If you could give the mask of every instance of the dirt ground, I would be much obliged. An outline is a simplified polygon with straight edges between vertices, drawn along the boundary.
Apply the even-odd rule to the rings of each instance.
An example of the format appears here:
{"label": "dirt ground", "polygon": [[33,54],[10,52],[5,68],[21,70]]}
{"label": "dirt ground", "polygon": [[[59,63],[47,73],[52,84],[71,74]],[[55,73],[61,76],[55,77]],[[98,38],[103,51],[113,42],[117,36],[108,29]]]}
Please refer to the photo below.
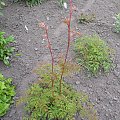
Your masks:
{"label": "dirt ground", "polygon": [[[49,51],[44,47],[46,43],[41,37],[43,32],[38,26],[38,21],[44,21],[48,24],[50,29],[49,32],[50,38],[52,42],[55,55],[55,58],[60,53],[65,51],[66,45],[66,26],[63,22],[64,17],[68,15],[68,10],[63,9],[59,7],[56,0],[49,0],[49,1],[37,6],[30,8],[25,5],[25,3],[11,3],[6,6],[3,11],[4,15],[2,18],[0,15],[0,30],[6,32],[6,35],[13,35],[17,43],[15,44],[16,50],[21,56],[16,56],[14,55],[11,59],[11,67],[7,67],[0,61],[0,71],[7,77],[12,77],[13,81],[16,86],[16,95],[15,100],[22,96],[27,88],[28,88],[29,84],[33,82],[37,79],[36,75],[31,72],[39,62],[49,61],[50,59]],[[92,34],[97,33],[102,39],[106,41],[111,48],[115,50],[114,62],[115,68],[112,72],[107,75],[102,75],[95,78],[94,77],[88,78],[85,74],[81,72],[66,80],[70,83],[72,83],[75,89],[86,92],[89,96],[90,100],[93,104],[98,113],[99,120],[120,120],[120,34],[114,33],[113,25],[114,21],[113,17],[115,14],[120,12],[120,0],[75,0],[74,3],[79,10],[74,13],[72,22],[72,26],[83,34]],[[4,117],[0,118],[0,120],[22,120],[23,111],[20,106],[12,105],[10,110],[8,112]],[[88,13],[94,13],[96,16],[96,20],[91,23],[82,25],[77,23],[77,19],[78,15],[83,12]],[[25,30],[25,24],[28,28],[28,31]],[[70,56],[74,56],[71,51]],[[78,117],[77,120],[81,120]],[[7,1],[8,4],[10,0]]]}

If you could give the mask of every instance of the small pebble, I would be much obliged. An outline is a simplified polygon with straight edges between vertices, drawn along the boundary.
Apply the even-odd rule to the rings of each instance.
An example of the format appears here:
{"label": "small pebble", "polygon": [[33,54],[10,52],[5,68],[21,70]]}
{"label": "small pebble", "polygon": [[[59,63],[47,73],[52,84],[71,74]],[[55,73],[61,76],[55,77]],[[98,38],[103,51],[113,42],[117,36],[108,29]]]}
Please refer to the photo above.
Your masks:
{"label": "small pebble", "polygon": [[52,29],[55,27],[51,26],[49,27]]}
{"label": "small pebble", "polygon": [[38,48],[34,48],[35,51],[38,51]]}
{"label": "small pebble", "polygon": [[113,99],[114,101],[118,101],[118,100],[115,96]]}
{"label": "small pebble", "polygon": [[108,117],[108,114],[105,114],[106,117]]}
{"label": "small pebble", "polygon": [[120,44],[118,43],[115,44],[117,45],[115,46],[120,47]]}
{"label": "small pebble", "polygon": [[45,40],[43,38],[42,43],[43,45],[45,41]]}
{"label": "small pebble", "polygon": [[120,74],[120,72],[117,71],[117,70],[114,70],[114,74],[117,78]]}
{"label": "small pebble", "polygon": [[76,81],[75,84],[78,85],[80,84],[80,81]]}
{"label": "small pebble", "polygon": [[112,107],[113,105],[113,101],[109,101],[109,103]]}
{"label": "small pebble", "polygon": [[89,84],[89,88],[92,88],[94,86],[90,85]]}
{"label": "small pebble", "polygon": [[47,15],[46,19],[49,21],[50,19]]}
{"label": "small pebble", "polygon": [[8,116],[12,117],[16,112],[15,110],[11,110],[10,115]]}

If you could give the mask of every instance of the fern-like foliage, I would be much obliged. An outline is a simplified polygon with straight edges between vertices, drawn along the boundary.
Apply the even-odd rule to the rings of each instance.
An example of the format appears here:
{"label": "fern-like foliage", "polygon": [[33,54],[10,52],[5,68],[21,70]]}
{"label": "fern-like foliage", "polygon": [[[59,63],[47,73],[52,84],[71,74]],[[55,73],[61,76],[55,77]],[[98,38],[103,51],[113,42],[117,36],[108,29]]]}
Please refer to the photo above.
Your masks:
{"label": "fern-like foliage", "polygon": [[[40,75],[40,79],[29,88],[27,94],[26,98],[22,98],[24,99],[19,101],[26,102],[26,106],[25,109],[27,113],[27,115],[23,118],[26,120],[68,120],[74,120],[75,118],[76,113],[79,112],[81,117],[85,117],[89,119],[87,120],[97,120],[96,112],[93,108],[90,102],[89,101],[88,97],[85,93],[81,92],[78,92],[75,90],[69,85],[66,82],[62,81],[62,94],[60,94],[59,87],[60,74],[59,73],[61,69],[59,65],[54,66],[55,73],[51,73],[51,65],[49,64],[41,64],[35,72]],[[51,78],[54,79],[54,89],[52,86],[52,82]],[[53,92],[54,90],[54,95],[52,94]],[[67,72],[65,73],[68,73],[68,69]]]}
{"label": "fern-like foliage", "polygon": [[82,117],[85,117],[89,119],[90,120],[97,120],[96,113],[93,109],[88,109],[88,105],[90,105],[90,103],[88,101],[88,97],[85,93],[81,92],[78,93],[78,92],[72,89],[72,87],[64,82],[62,84],[63,88],[62,89],[62,93],[60,96],[59,89],[59,75],[57,80],[56,78],[54,85],[55,85],[54,90],[54,96],[51,94],[53,90],[53,89],[51,86],[49,80],[50,82],[51,77],[48,75],[47,75],[38,82],[33,85],[32,85],[28,91],[28,95],[26,100],[27,100],[25,108],[28,114],[29,115],[24,118],[27,120],[39,120],[74,120],[74,115],[75,117],[76,112],[79,112]]}
{"label": "fern-like foliage", "polygon": [[74,45],[75,47],[76,57],[78,61],[78,63],[86,69],[86,70],[95,75],[96,74],[102,71],[107,72],[109,71],[112,66],[111,54],[111,50],[106,44],[103,40],[101,40],[99,36],[95,35],[91,36],[84,36],[79,38],[75,41],[75,45]]}

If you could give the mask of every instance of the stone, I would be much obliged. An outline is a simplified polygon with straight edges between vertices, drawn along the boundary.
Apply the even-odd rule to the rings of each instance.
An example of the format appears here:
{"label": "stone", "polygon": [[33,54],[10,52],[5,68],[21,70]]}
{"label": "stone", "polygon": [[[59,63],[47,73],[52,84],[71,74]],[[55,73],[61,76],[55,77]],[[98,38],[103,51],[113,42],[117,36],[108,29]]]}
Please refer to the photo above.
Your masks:
{"label": "stone", "polygon": [[92,88],[94,86],[90,85],[89,84],[89,88]]}
{"label": "stone", "polygon": [[46,19],[49,21],[50,19],[47,15]]}
{"label": "stone", "polygon": [[118,101],[118,98],[114,97],[113,99],[114,101]]}
{"label": "stone", "polygon": [[16,112],[15,110],[11,110],[10,115],[8,116],[12,117]]}
{"label": "stone", "polygon": [[38,51],[38,48],[34,48],[35,51]]}
{"label": "stone", "polygon": [[80,84],[80,81],[76,81],[75,84],[78,85]]}
{"label": "stone", "polygon": [[114,74],[117,78],[120,74],[120,72],[116,70],[114,70]]}

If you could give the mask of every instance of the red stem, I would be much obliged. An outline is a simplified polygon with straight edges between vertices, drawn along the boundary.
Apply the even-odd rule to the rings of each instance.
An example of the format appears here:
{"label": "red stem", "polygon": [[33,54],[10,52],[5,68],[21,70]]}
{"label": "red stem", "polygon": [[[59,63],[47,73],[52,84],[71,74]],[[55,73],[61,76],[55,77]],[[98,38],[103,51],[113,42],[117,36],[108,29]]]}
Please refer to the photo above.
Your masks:
{"label": "red stem", "polygon": [[70,6],[69,17],[68,30],[68,41],[67,48],[64,61],[62,68],[62,72],[60,78],[60,95],[62,92],[62,81],[64,72],[65,66],[67,59],[70,46],[71,37],[70,34],[71,28],[71,24],[72,10],[72,0],[69,0]]}
{"label": "red stem", "polygon": [[[48,35],[48,29],[47,28],[45,29],[46,37],[48,42],[48,46],[50,53],[52,61],[51,65],[52,63],[52,74],[51,78],[52,82],[52,88],[54,88],[54,77],[53,79],[54,75],[53,77],[54,73],[53,75],[54,69],[54,61],[52,49],[50,41]],[[54,95],[54,90],[52,94]]]}

